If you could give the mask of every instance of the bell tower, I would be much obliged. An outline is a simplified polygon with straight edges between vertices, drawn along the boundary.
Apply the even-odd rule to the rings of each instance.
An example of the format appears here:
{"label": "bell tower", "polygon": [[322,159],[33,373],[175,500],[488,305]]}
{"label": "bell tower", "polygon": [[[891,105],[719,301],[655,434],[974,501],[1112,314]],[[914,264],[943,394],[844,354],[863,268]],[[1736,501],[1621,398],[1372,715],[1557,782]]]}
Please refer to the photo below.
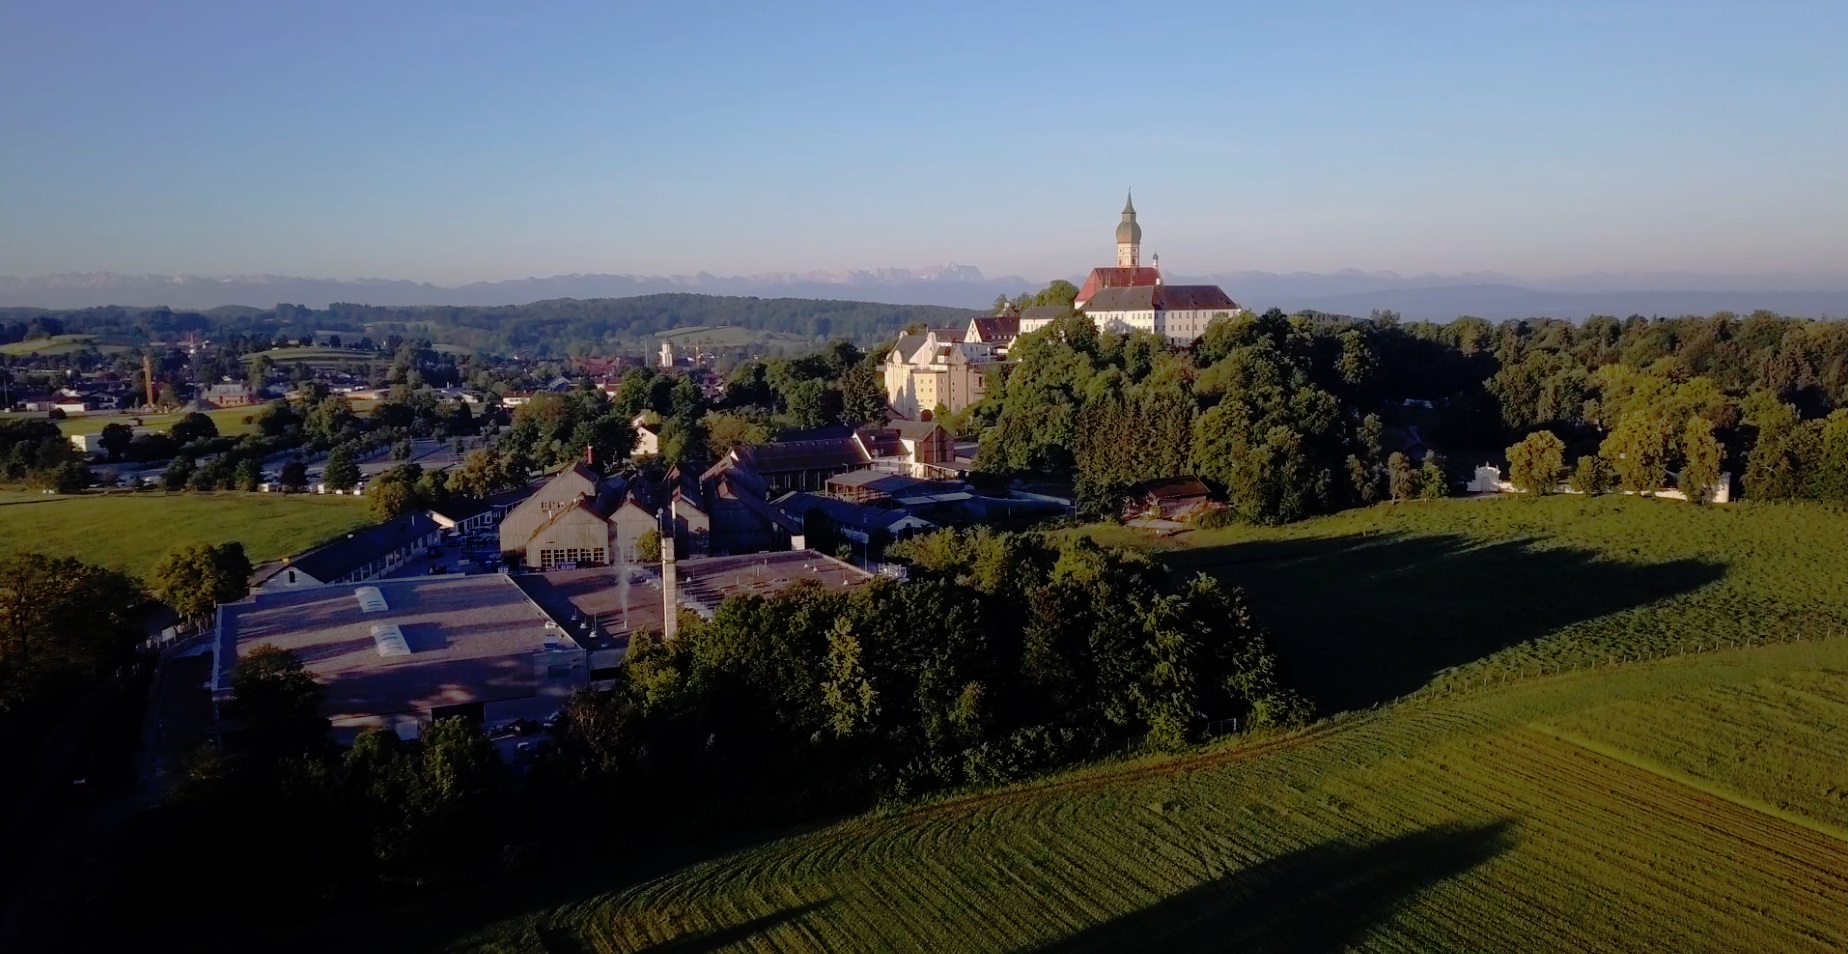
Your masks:
{"label": "bell tower", "polygon": [[1136,219],[1132,196],[1127,198],[1121,221],[1116,230],[1117,254],[1117,268],[1134,268],[1139,266],[1139,252],[1142,233]]}

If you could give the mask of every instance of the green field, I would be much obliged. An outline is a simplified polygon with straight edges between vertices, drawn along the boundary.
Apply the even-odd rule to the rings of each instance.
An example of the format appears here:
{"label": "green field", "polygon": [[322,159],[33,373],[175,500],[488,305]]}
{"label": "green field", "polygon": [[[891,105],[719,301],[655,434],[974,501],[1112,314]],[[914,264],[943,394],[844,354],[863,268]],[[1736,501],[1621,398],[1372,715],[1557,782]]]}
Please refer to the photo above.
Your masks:
{"label": "green field", "polygon": [[1383,703],[1413,691],[1440,692],[1509,676],[1660,656],[1699,646],[1848,629],[1848,510],[1813,505],[1769,504],[1693,507],[1681,502],[1614,496],[1591,499],[1564,496],[1540,499],[1498,498],[1386,505],[1275,528],[1239,527],[1189,533],[1159,541],[1120,528],[1086,529],[1103,540],[1155,549],[1180,570],[1208,572],[1247,591],[1259,620],[1272,632],[1297,681],[1326,712]]}
{"label": "green field", "polygon": [[1241,582],[1303,681],[1328,704],[1411,693],[1408,699],[1332,717],[1298,733],[1234,739],[1178,756],[1151,756],[1079,770],[1043,782],[862,817],[746,847],[633,859],[331,920],[291,939],[307,948],[362,934],[381,945],[473,951],[1128,950],[1377,951],[1836,951],[1848,949],[1848,631],[1848,514],[1816,507],[1695,508],[1653,500],[1480,500],[1379,508],[1274,529],[1236,528],[1163,541],[1169,559]]}
{"label": "green field", "polygon": [[311,365],[322,364],[365,363],[382,358],[377,352],[357,351],[349,349],[318,346],[275,348],[258,352],[282,367],[301,361]]}
{"label": "green field", "polygon": [[371,522],[364,500],[358,497],[251,494],[227,492],[211,494],[118,493],[65,496],[0,491],[0,555],[29,551],[76,558],[142,575],[171,548],[194,543],[243,542],[253,563],[277,559]]}

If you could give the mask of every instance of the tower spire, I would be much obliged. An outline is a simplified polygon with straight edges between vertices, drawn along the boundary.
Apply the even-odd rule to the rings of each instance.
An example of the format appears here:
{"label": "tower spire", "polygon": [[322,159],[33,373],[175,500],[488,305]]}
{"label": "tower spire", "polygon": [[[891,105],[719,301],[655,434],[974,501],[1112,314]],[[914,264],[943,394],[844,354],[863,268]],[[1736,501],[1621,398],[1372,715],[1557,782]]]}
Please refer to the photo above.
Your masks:
{"label": "tower spire", "polygon": [[1133,206],[1133,196],[1127,198],[1121,221],[1116,230],[1116,240],[1118,249],[1117,264],[1118,268],[1134,268],[1139,266],[1139,250],[1142,230],[1136,220],[1136,212]]}

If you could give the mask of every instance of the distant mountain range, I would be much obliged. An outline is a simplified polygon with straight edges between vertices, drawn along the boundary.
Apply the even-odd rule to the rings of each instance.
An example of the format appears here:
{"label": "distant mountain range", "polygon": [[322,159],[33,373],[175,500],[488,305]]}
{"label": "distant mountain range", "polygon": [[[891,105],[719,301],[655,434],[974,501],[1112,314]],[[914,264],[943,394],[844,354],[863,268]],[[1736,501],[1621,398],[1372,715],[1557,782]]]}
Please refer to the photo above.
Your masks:
{"label": "distant mountain range", "polygon": [[[950,265],[924,268],[721,276],[705,273],[686,276],[579,274],[447,286],[390,279],[337,280],[286,276],[134,276],[103,272],[0,279],[0,307],[78,308],[103,305],[158,306],[197,310],[229,305],[268,306],[283,302],[321,308],[335,301],[377,305],[510,305],[557,298],[616,298],[670,292],[763,297],[832,299],[985,308],[1000,294],[1013,295],[1043,287],[1044,282],[1013,276],[989,278],[974,266]],[[1658,272],[1599,273],[1537,283],[1498,273],[1400,275],[1395,273],[1346,270],[1328,273],[1221,272],[1202,276],[1174,276],[1174,283],[1219,283],[1240,303],[1258,310],[1275,307],[1364,315],[1375,309],[1392,309],[1408,319],[1449,320],[1465,313],[1491,319],[1545,316],[1580,319],[1590,314],[1695,314],[1762,309],[1809,317],[1848,317],[1848,276]]]}

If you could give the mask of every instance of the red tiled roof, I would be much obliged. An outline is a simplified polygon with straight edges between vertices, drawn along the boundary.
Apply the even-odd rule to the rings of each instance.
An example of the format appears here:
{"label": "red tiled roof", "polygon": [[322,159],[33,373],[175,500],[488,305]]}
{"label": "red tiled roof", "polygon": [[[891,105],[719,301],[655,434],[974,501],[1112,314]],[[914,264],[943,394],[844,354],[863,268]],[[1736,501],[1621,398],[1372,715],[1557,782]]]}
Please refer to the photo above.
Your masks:
{"label": "red tiled roof", "polygon": [[1092,270],[1076,297],[1075,302],[1079,304],[1087,302],[1100,290],[1107,287],[1153,286],[1160,282],[1160,271],[1151,267],[1099,267]]}

